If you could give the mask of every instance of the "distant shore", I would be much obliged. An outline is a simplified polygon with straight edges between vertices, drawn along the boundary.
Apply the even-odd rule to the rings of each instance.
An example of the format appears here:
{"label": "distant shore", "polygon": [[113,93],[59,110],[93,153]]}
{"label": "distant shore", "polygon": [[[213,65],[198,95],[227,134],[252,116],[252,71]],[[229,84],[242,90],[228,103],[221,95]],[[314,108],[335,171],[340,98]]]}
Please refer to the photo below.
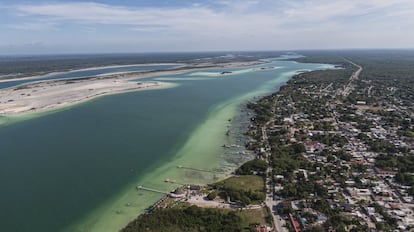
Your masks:
{"label": "distant shore", "polygon": [[59,71],[55,71],[44,73],[38,73],[30,75],[31,74],[25,74],[21,76],[11,74],[5,75],[0,75],[0,83],[27,80],[35,80],[48,77],[59,74],[76,72],[85,71],[96,70],[110,68],[120,68],[124,67],[141,66],[152,66],[173,65],[177,65],[179,69],[180,68],[184,66],[186,64],[178,63],[151,63],[147,64],[137,64],[119,65],[97,66],[92,67],[75,69],[71,69]]}
{"label": "distant shore", "polygon": [[[0,114],[5,115],[12,115],[28,113],[42,112],[59,108],[65,107],[106,95],[148,89],[171,87],[173,84],[164,82],[152,81],[133,81],[138,79],[163,75],[168,75],[184,73],[193,70],[214,67],[224,67],[228,68],[249,66],[264,63],[261,61],[253,62],[239,62],[220,64],[201,63],[196,65],[188,66],[183,66],[175,69],[167,70],[160,70],[125,72],[111,73],[88,77],[58,79],[42,81],[36,81],[4,89],[0,89]],[[34,80],[39,77],[32,77]]]}
{"label": "distant shore", "polygon": [[[186,69],[190,69],[206,67],[224,67],[228,68],[237,67],[251,66],[252,65],[266,63],[262,61],[247,61],[243,62],[232,62],[226,63],[204,62],[196,64],[176,63],[159,63],[137,64],[115,65],[100,66],[88,67],[89,68],[70,69],[59,71],[55,71],[44,73],[40,73],[26,74],[19,76],[14,74],[0,75],[0,83],[27,80],[35,80],[48,77],[59,74],[76,72],[85,71],[95,70],[109,68],[117,68],[137,66],[154,66],[173,65],[177,65],[177,67],[167,70],[152,70],[155,71],[164,71]],[[153,72],[153,71],[144,70],[142,71],[131,71],[127,73]],[[105,75],[116,74],[115,73],[101,74],[99,75]]]}

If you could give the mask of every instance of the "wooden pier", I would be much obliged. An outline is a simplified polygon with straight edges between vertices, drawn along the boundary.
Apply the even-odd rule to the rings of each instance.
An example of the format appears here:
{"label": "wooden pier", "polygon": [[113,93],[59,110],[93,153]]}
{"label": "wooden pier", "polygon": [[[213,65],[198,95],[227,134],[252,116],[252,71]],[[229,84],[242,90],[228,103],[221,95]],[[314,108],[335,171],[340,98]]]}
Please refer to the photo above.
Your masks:
{"label": "wooden pier", "polygon": [[163,191],[150,188],[148,188],[141,186],[137,186],[137,188],[136,186],[137,190],[144,190],[157,193],[165,194],[169,194],[169,192],[167,192]]}
{"label": "wooden pier", "polygon": [[222,174],[226,172],[223,172],[216,171],[206,170],[196,168],[188,167],[187,167],[179,165],[178,167],[177,165],[177,168],[191,170],[195,171],[204,172],[216,174]]}

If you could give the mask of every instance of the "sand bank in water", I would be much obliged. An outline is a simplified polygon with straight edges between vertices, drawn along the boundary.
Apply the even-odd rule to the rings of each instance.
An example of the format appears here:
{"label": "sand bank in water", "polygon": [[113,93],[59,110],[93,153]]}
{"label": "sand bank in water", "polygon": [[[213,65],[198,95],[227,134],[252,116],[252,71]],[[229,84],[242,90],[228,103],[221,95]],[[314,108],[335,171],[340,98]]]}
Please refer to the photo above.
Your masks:
{"label": "sand bank in water", "polygon": [[63,80],[57,80],[36,82],[0,90],[0,114],[11,115],[26,113],[41,112],[58,108],[64,107],[105,95],[130,91],[134,91],[151,88],[167,87],[168,83],[158,82],[142,82],[130,81],[129,79],[109,78],[95,77],[95,78]]}

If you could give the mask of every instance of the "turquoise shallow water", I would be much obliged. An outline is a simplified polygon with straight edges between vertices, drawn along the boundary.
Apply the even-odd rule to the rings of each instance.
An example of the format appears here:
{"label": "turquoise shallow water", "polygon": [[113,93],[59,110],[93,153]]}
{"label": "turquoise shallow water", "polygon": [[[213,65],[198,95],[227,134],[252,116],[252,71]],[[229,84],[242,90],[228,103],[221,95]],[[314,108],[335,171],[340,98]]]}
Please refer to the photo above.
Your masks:
{"label": "turquoise shallow water", "polygon": [[[2,185],[0,193],[0,224],[2,231],[115,231],[160,197],[159,193],[137,192],[134,187],[138,184],[167,191],[177,187],[162,181],[167,178],[186,183],[208,183],[224,177],[223,173],[209,174],[177,169],[176,165],[181,165],[210,170],[217,169],[228,172],[245,158],[238,152],[242,149],[226,150],[220,145],[240,142],[233,137],[224,136],[229,127],[240,127],[238,120],[227,121],[240,114],[240,106],[248,100],[273,92],[298,70],[332,68],[332,66],[317,64],[299,64],[294,62],[274,60],[272,63],[264,65],[279,68],[239,73],[235,75],[212,77],[193,75],[189,73],[160,77],[165,81],[179,84],[174,88],[134,92],[108,96],[53,113],[0,127],[0,181]],[[204,72],[220,72],[224,69],[208,69]],[[234,71],[242,69],[228,69],[225,71]]]}

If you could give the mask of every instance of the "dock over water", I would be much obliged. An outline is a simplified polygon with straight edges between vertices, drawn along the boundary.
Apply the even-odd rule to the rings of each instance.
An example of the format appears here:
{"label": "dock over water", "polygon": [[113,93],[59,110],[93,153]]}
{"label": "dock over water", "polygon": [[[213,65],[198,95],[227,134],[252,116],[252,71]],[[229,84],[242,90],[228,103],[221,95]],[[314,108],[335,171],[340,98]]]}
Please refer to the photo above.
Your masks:
{"label": "dock over water", "polygon": [[169,194],[170,193],[165,191],[149,188],[148,188],[141,186],[137,186],[136,189],[139,190],[144,190],[157,193],[165,194]]}
{"label": "dock over water", "polygon": [[194,170],[192,171],[204,172],[216,174],[222,174],[226,172],[221,171],[217,171],[207,170],[195,168],[189,167],[187,167],[179,165],[179,166],[176,167],[180,169]]}

